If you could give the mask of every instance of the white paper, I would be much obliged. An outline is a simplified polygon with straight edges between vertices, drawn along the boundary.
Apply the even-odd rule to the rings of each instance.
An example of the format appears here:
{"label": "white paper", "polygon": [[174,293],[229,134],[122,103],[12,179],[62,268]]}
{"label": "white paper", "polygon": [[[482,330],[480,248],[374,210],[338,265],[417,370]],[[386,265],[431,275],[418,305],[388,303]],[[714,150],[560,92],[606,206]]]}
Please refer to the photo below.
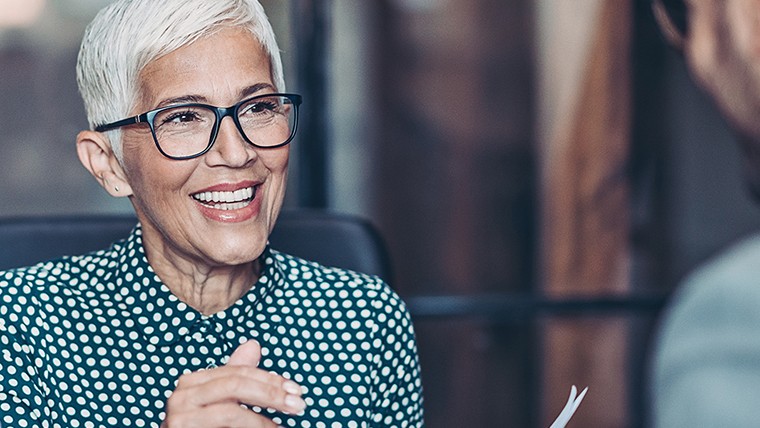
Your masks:
{"label": "white paper", "polygon": [[573,384],[567,403],[560,413],[559,415],[550,428],[564,428],[573,415],[588,391],[588,387],[587,386],[580,394],[576,396],[577,392],[577,388]]}

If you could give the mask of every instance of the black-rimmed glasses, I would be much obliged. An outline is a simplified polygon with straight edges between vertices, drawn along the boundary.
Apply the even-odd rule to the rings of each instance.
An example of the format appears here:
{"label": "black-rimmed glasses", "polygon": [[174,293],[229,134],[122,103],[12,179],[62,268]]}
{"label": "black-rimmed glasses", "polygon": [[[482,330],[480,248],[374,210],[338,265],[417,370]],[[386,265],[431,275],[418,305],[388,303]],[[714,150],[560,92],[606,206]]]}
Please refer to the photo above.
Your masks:
{"label": "black-rimmed glasses", "polygon": [[148,123],[157,148],[166,157],[177,160],[191,159],[205,154],[213,145],[217,137],[220,123],[224,117],[230,116],[247,143],[260,148],[274,148],[284,146],[292,140],[296,133],[298,121],[298,108],[303,100],[299,94],[273,93],[248,98],[230,107],[219,107],[198,103],[189,103],[158,108],[139,115],[96,127],[95,131],[102,132],[139,123]]}

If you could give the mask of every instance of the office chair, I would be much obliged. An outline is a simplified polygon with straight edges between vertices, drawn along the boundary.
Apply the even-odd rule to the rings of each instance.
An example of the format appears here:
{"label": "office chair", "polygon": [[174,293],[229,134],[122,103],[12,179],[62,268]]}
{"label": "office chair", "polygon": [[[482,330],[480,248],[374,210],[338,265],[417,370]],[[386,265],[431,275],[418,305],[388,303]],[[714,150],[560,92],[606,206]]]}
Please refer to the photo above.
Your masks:
{"label": "office chair", "polygon": [[[281,212],[270,239],[271,245],[275,249],[329,266],[338,267],[376,275],[390,283],[390,264],[385,244],[376,230],[369,222],[355,216],[318,210],[295,210]],[[114,241],[125,238],[136,224],[136,218],[131,215],[93,215],[89,216],[49,216],[0,219],[0,270],[28,265],[65,255],[77,255],[106,248]]]}

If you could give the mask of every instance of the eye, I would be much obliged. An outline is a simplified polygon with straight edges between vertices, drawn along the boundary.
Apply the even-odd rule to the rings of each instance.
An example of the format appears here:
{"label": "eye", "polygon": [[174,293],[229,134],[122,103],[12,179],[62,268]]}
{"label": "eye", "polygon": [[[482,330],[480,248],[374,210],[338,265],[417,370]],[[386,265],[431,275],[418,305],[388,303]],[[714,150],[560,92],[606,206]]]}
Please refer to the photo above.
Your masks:
{"label": "eye", "polygon": [[277,110],[279,106],[279,103],[272,99],[266,99],[262,100],[258,100],[246,105],[241,108],[240,115],[246,115],[250,114],[257,115],[268,114],[273,112]]}
{"label": "eye", "polygon": [[167,123],[175,124],[192,122],[196,122],[202,120],[202,116],[197,111],[191,110],[175,111],[177,110],[171,110],[167,112],[167,114],[161,116],[160,124],[169,124]]}
{"label": "eye", "polygon": [[159,112],[153,120],[156,131],[165,132],[183,132],[205,128],[214,124],[214,115],[212,111],[201,107],[184,105],[171,108]]}

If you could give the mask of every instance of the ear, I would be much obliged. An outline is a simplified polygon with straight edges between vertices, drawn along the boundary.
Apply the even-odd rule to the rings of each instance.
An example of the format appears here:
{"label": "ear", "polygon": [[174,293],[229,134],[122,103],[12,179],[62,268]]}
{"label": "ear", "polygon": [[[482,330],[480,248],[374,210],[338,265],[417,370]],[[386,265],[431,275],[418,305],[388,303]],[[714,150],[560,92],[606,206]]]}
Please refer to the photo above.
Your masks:
{"label": "ear", "polygon": [[79,133],[76,140],[78,157],[83,165],[95,178],[104,189],[110,194],[115,197],[123,197],[132,195],[132,191],[123,168],[114,153],[107,138],[102,133],[86,130]]}
{"label": "ear", "polygon": [[683,49],[684,41],[685,43],[684,36],[678,29],[678,28],[669,14],[661,0],[653,0],[652,7],[653,14],[658,25],[667,42],[675,48],[679,50]]}

